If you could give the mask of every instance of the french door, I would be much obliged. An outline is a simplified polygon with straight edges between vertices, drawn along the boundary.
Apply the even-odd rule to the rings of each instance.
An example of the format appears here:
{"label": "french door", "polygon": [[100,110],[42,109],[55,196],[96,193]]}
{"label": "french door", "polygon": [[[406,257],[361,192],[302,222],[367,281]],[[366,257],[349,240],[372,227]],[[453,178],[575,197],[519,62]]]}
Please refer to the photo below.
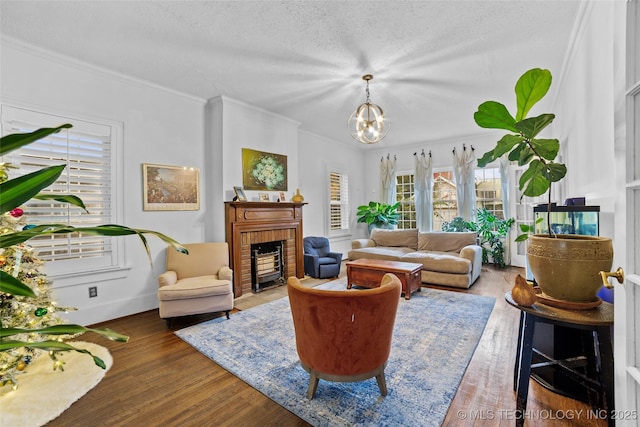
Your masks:
{"label": "french door", "polygon": [[638,0],[632,0],[627,3],[626,96],[626,150],[616,150],[616,157],[623,155],[626,169],[624,176],[624,195],[618,198],[626,207],[620,218],[621,222],[615,222],[627,225],[617,236],[626,236],[625,248],[626,252],[625,263],[626,279],[623,285],[615,284],[615,322],[614,345],[616,380],[615,388],[617,425],[628,426],[640,426],[640,417],[638,413],[640,394],[640,312],[640,240],[640,61],[640,13]]}

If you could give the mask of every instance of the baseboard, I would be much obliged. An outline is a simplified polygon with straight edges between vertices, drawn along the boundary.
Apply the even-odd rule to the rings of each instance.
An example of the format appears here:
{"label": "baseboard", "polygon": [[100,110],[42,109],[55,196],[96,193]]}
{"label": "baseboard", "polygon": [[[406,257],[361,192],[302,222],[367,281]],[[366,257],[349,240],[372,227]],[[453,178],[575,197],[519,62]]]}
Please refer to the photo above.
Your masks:
{"label": "baseboard", "polygon": [[130,298],[107,302],[104,304],[100,304],[84,307],[74,311],[64,314],[64,317],[71,323],[83,325],[91,325],[126,316],[158,308],[157,293],[150,294],[140,295]]}

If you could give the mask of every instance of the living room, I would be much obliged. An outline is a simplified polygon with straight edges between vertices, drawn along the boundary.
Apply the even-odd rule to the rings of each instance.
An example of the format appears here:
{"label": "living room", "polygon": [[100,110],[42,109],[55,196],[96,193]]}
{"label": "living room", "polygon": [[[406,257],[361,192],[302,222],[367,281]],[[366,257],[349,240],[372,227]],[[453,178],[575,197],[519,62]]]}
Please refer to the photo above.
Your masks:
{"label": "living room", "polygon": [[[451,149],[472,145],[479,154],[492,147],[498,135],[480,129],[467,135],[429,137],[430,117],[424,117],[423,131],[427,136],[416,136],[406,144],[365,147],[351,141],[345,126],[348,116],[333,126],[343,128],[345,136],[339,140],[308,130],[305,123],[275,112],[277,105],[264,105],[251,98],[243,99],[221,90],[219,95],[209,97],[177,90],[77,57],[55,51],[14,27],[35,25],[32,20],[46,22],[46,9],[20,9],[15,2],[2,2],[1,92],[3,132],[6,121],[21,120],[24,111],[46,115],[42,126],[73,120],[102,123],[112,130],[115,165],[113,222],[163,232],[181,242],[224,241],[224,202],[234,198],[233,186],[242,185],[241,148],[249,148],[288,156],[288,199],[299,188],[307,204],[304,208],[304,235],[327,235],[327,171],[348,171],[350,209],[378,198],[380,158],[390,154],[398,158],[398,171],[413,171],[414,152],[431,151],[435,169],[451,168]],[[601,206],[600,233],[614,239],[616,258],[613,265],[624,264],[627,236],[620,207],[624,191],[611,191],[621,187],[621,177],[613,171],[625,170],[624,137],[617,114],[624,109],[625,77],[625,19],[624,2],[581,2],[573,21],[567,22],[572,37],[554,56],[553,103],[547,105],[557,116],[551,131],[563,144],[562,156],[569,172],[555,196],[560,203],[567,197],[586,196],[588,204]],[[165,244],[150,238],[152,266],[136,239],[119,239],[113,266],[76,275],[53,274],[55,295],[62,305],[79,308],[68,315],[71,321],[89,325],[157,308],[157,276],[164,271]],[[143,210],[142,163],[193,167],[200,170],[200,210],[147,212]],[[352,216],[348,234],[330,236],[332,248],[347,254],[352,240],[367,236],[367,229]],[[513,102],[511,86],[527,68],[550,66],[516,57],[511,59],[511,78],[498,83],[505,88],[505,103]],[[495,95],[476,88],[473,81],[458,82],[465,97],[472,98],[473,108]],[[383,98],[395,89],[380,77],[371,81],[371,97],[384,107]],[[342,85],[333,89],[323,75],[317,75],[317,81],[309,82],[309,92],[320,98],[322,91],[343,90]],[[350,84],[356,96],[344,100],[355,107],[363,98],[363,85],[358,75]],[[473,121],[473,109],[455,112],[458,121]],[[425,102],[445,103],[455,92],[448,91]],[[89,299],[88,287],[97,287],[98,297]],[[250,200],[258,201],[258,191],[246,191]],[[199,74],[195,62],[186,73]],[[492,65],[493,57],[500,53],[485,53]],[[92,13],[88,8],[81,17],[88,19]],[[119,42],[124,43],[131,34],[123,34]],[[260,70],[255,71],[255,80],[260,82]],[[219,84],[211,75],[211,87]],[[490,74],[491,66],[481,70]],[[136,37],[145,38],[142,30]]]}

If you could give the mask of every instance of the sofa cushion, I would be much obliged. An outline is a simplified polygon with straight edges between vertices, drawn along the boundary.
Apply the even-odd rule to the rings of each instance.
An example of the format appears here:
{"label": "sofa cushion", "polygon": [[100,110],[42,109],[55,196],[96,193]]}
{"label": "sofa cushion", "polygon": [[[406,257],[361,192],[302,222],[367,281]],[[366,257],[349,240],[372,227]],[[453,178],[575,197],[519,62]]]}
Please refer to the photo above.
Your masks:
{"label": "sofa cushion", "polygon": [[408,253],[414,252],[414,250],[406,247],[381,247],[377,246],[375,247],[370,247],[359,249],[353,249],[348,253],[349,260],[355,260],[364,258],[380,260],[384,260],[399,261],[402,257]]}
{"label": "sofa cushion", "polygon": [[374,228],[371,232],[371,239],[375,242],[377,246],[396,247],[406,247],[415,250],[418,248],[418,229],[406,229],[396,230],[380,229]]}
{"label": "sofa cushion", "polygon": [[420,263],[423,265],[423,269],[436,272],[460,274],[467,274],[471,272],[472,266],[471,262],[467,259],[447,253],[439,252],[428,252],[418,251],[409,253],[401,257],[400,261],[405,262]]}
{"label": "sofa cushion", "polygon": [[476,244],[477,233],[473,232],[422,232],[418,234],[418,250],[427,251],[450,252],[454,252],[459,253],[462,248],[468,245]]}

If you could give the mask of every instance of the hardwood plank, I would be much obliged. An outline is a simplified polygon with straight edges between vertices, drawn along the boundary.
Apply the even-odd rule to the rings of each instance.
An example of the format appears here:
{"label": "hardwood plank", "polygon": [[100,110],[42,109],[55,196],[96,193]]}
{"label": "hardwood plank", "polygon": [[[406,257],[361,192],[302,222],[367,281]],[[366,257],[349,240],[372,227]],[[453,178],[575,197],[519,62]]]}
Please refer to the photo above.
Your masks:
{"label": "hardwood plank", "polygon": [[[114,365],[101,383],[48,425],[57,426],[101,425],[108,426],[146,425],[151,426],[304,426],[308,424],[225,370],[174,335],[173,331],[214,317],[210,315],[176,320],[169,330],[155,309],[146,312],[106,322],[95,326],[108,327],[131,337],[128,344],[115,343],[87,334],[79,339],[96,342],[109,348],[114,358]],[[518,268],[498,269],[485,265],[479,280],[468,290],[455,290],[439,287],[434,288],[496,297],[496,305],[443,424],[447,426],[514,426],[515,396],[513,378],[519,311],[504,302],[504,293],[511,289],[515,276],[523,270]],[[587,417],[589,405],[550,392],[531,380],[526,426],[606,426],[606,421]],[[244,309],[287,295],[284,285],[256,294],[244,295],[236,301],[236,307]],[[313,286],[328,280],[306,279],[303,284]],[[347,275],[343,264],[341,277]],[[574,419],[556,419],[572,415]]]}

